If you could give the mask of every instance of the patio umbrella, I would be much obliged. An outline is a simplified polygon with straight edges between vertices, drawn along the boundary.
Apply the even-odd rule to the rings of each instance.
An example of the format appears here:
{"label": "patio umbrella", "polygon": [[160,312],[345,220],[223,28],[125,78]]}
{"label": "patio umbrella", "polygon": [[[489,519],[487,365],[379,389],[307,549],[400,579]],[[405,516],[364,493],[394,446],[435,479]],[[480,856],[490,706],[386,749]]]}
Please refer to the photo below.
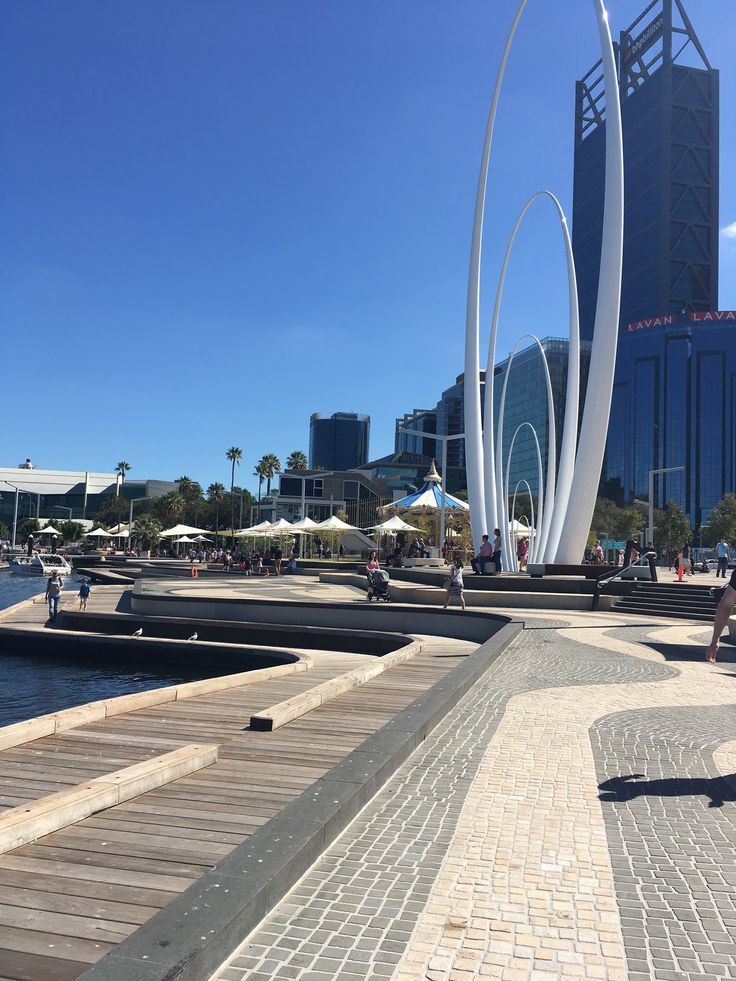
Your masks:
{"label": "patio umbrella", "polygon": [[318,523],[307,517],[303,517],[298,521],[293,523],[292,528],[296,530],[299,529],[310,534],[313,529],[318,527]]}
{"label": "patio umbrella", "polygon": [[290,533],[293,529],[293,525],[285,519],[282,518],[271,524],[268,529],[263,529],[272,535],[285,534]]}
{"label": "patio umbrella", "polygon": [[361,530],[354,526],[350,525],[333,515],[331,517],[322,522],[318,523],[316,527],[320,530],[341,532],[355,530]]}
{"label": "patio umbrella", "polygon": [[192,543],[196,540],[187,536],[183,536],[175,540],[178,543]]}
{"label": "patio umbrella", "polygon": [[42,535],[45,534],[60,535],[61,533],[56,529],[50,525],[42,529],[37,533]]}
{"label": "patio umbrella", "polygon": [[200,534],[194,537],[193,541],[204,542],[211,543],[212,540]]}
{"label": "patio umbrella", "polygon": [[124,530],[128,530],[128,523],[120,523],[109,529],[110,534],[114,535],[119,533]]}
{"label": "patio umbrella", "polygon": [[410,531],[418,531],[421,530],[407,523],[397,515],[377,525],[371,526],[365,530],[373,530],[385,532]]}
{"label": "patio umbrella", "polygon": [[208,530],[180,524],[160,533],[160,537],[179,537],[183,535],[200,534]]}
{"label": "patio umbrella", "polygon": [[236,536],[243,537],[253,536],[263,534],[271,527],[271,522],[264,520],[258,524],[241,530],[236,533]]}
{"label": "patio umbrella", "polygon": [[101,528],[98,528],[89,532],[85,533],[85,537],[113,537],[111,533]]}

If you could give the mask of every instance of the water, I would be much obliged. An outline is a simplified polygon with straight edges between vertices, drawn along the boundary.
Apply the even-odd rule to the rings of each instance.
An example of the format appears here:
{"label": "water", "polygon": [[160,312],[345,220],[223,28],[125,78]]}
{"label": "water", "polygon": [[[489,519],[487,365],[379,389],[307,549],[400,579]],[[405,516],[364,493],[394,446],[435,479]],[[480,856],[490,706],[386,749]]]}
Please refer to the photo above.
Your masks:
{"label": "water", "polygon": [[[3,648],[0,652],[0,669],[2,673],[2,686],[0,690],[0,726],[9,724],[99,699],[210,677],[219,672],[191,664],[178,666],[164,665],[157,669],[152,667],[143,651],[140,658],[126,658],[123,662],[102,653],[96,658],[29,654]],[[45,581],[13,575],[6,571],[0,571],[0,610],[45,591]],[[72,576],[66,583],[71,594],[77,578]]]}

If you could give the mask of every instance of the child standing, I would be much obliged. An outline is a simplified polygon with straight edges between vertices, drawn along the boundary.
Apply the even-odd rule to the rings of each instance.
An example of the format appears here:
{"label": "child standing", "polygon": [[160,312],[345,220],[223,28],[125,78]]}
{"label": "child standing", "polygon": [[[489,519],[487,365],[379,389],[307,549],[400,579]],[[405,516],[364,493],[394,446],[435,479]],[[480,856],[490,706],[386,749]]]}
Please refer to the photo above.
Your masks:
{"label": "child standing", "polygon": [[86,611],[87,607],[87,603],[90,593],[90,588],[88,578],[82,578],[79,591],[79,607],[80,611]]}
{"label": "child standing", "polygon": [[451,574],[445,583],[447,593],[447,597],[443,609],[447,609],[449,603],[452,596],[458,596],[462,610],[466,609],[464,597],[464,587],[462,569],[462,561],[457,557],[453,562]]}

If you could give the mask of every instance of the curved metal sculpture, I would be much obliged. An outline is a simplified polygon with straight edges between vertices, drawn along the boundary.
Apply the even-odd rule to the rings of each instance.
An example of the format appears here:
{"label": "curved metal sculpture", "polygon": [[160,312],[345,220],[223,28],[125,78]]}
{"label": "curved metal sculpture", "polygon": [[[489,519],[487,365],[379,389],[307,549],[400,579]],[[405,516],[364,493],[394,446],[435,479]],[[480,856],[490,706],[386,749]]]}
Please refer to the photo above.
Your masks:
{"label": "curved metal sculpture", "polygon": [[[493,526],[498,526],[501,531],[504,542],[504,549],[509,555],[511,544],[507,508],[508,494],[506,489],[509,481],[508,464],[505,481],[502,472],[503,431],[508,384],[515,355],[520,344],[530,338],[538,347],[541,357],[545,375],[547,398],[548,426],[548,454],[547,477],[544,493],[548,511],[554,507],[555,495],[556,449],[556,427],[554,413],[554,402],[550,375],[546,355],[539,339],[535,335],[529,334],[521,337],[516,343],[509,356],[500,399],[496,437],[499,449],[496,459],[496,492],[498,503],[498,513]],[[547,538],[549,520],[542,521],[541,508],[538,517],[538,551],[543,554]],[[492,441],[494,436],[492,426],[486,424],[485,438]],[[527,422],[533,433],[538,446],[538,436],[533,426]],[[488,416],[488,409],[486,405],[486,419],[493,419],[492,414]],[[540,472],[540,495],[542,492],[542,480]]]}
{"label": "curved metal sculpture", "polygon": [[[530,485],[526,479],[520,479],[517,483],[514,491],[511,514],[512,514],[512,521],[516,521],[516,501],[519,488],[523,483],[526,487],[526,493],[528,493],[530,504],[530,513],[531,517],[529,527],[530,528],[527,557],[529,562],[532,554],[531,550],[536,530],[534,520],[535,516],[534,509],[534,501]],[[514,549],[514,571],[518,571],[518,560],[516,556],[516,549]]]}
{"label": "curved metal sculpture", "polygon": [[[530,422],[524,422],[518,426],[513,435],[510,445],[507,459],[504,492],[507,499],[508,496],[510,468],[514,445],[519,432],[526,427],[530,429],[535,443],[537,455],[539,487],[537,514],[537,519],[539,527],[543,526],[544,518],[544,510],[545,506],[542,471],[542,459],[540,445],[536,431]],[[530,560],[535,561],[540,552],[538,544],[538,536],[535,534],[533,550],[530,545]],[[510,556],[510,548],[507,544],[508,534],[508,520],[504,539],[504,550],[507,556]],[[510,557],[507,561],[510,566]]]}
{"label": "curved metal sculpture", "polygon": [[[573,352],[572,318],[565,421],[559,471],[557,503],[551,508],[542,550],[545,561],[580,562],[593,510],[601,471],[610,408],[617,341],[623,245],[623,146],[617,76],[609,26],[603,0],[592,0],[597,22],[606,96],[606,147],[603,231],[596,314],[587,397],[576,457],[577,407],[573,413],[574,400],[579,398],[579,339]],[[485,448],[482,430],[479,382],[480,269],[485,201],[492,138],[503,79],[513,39],[528,0],[521,0],[507,37],[496,79],[486,127],[475,206],[467,296],[464,388],[465,398],[465,450],[472,533],[477,542],[490,525],[493,514],[508,538],[506,514],[508,500],[507,487],[503,487],[504,499],[498,500],[503,488],[486,476],[498,473],[496,442],[493,421],[493,364],[486,374],[486,425]],[[564,214],[561,218],[568,264],[568,292],[572,312],[573,302],[574,268]],[[494,354],[498,312],[494,311],[491,341]],[[512,235],[511,245],[524,214],[539,192],[526,204]],[[573,386],[569,370],[574,358],[578,383]],[[537,516],[542,533],[542,515]],[[576,286],[573,306],[577,307]],[[505,278],[507,259],[501,276]]]}

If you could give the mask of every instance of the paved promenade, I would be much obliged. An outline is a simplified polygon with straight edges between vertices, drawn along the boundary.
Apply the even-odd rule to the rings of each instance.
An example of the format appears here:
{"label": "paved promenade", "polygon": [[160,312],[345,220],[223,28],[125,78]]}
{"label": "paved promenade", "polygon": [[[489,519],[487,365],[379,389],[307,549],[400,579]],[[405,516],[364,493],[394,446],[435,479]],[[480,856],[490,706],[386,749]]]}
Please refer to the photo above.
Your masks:
{"label": "paved promenade", "polygon": [[480,977],[543,981],[566,978],[680,981],[736,977],[736,655],[724,644],[719,665],[710,668],[701,657],[709,631],[701,624],[644,624],[620,616],[570,613],[555,618],[525,613],[528,629],[367,807],[285,900],[213,976],[218,981],[321,981],[393,978],[397,981],[468,981]]}

